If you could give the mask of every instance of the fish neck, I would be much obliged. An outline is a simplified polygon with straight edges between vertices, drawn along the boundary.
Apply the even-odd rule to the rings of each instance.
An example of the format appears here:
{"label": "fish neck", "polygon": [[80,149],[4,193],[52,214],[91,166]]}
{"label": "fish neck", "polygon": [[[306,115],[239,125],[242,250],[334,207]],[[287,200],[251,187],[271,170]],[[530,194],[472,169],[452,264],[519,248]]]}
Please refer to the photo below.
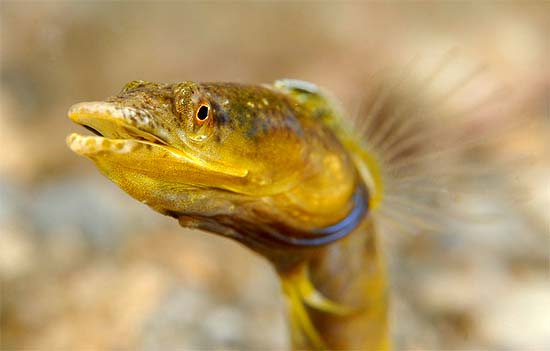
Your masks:
{"label": "fish neck", "polygon": [[384,351],[390,349],[388,333],[386,281],[384,264],[380,252],[375,229],[371,218],[368,214],[346,237],[324,247],[303,264],[292,271],[281,275],[283,288],[289,304],[289,315],[294,349],[344,349]]}

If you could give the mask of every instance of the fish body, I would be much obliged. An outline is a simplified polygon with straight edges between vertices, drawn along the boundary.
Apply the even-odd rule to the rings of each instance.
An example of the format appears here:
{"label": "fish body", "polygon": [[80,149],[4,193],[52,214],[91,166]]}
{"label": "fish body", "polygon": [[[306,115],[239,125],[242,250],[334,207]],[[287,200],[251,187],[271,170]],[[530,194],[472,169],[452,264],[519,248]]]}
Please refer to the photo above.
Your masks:
{"label": "fish body", "polygon": [[[66,141],[73,151],[94,161],[101,172],[133,197],[161,213],[176,218],[182,226],[198,228],[236,240],[267,258],[278,272],[288,304],[293,347],[297,349],[344,349],[385,350],[390,348],[387,321],[386,277],[378,243],[376,214],[383,202],[387,174],[383,173],[384,160],[346,120],[335,101],[311,83],[289,80],[281,80],[269,85],[247,85],[231,83],[186,83],[164,84],[136,81],[128,83],[119,94],[104,101],[75,104],[68,113],[71,119],[93,131],[97,136],[70,135]],[[381,124],[371,123],[371,128],[383,129],[384,139],[409,140],[407,129],[392,119]],[[401,162],[419,149],[399,147],[391,158]],[[397,149],[390,145],[388,152]],[[392,135],[391,130],[402,135]]]}

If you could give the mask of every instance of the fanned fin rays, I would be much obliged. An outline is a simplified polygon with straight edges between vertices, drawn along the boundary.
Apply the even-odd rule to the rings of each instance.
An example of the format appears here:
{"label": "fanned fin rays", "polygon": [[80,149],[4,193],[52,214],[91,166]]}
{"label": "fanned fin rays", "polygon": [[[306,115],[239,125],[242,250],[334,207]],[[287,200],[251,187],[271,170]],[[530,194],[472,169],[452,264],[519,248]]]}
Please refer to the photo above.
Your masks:
{"label": "fanned fin rays", "polygon": [[[406,233],[417,233],[423,231],[442,231],[447,222],[457,219],[453,206],[460,198],[474,194],[454,185],[458,182],[473,179],[477,176],[488,175],[497,167],[467,161],[466,153],[489,143],[494,137],[502,134],[502,127],[488,128],[482,132],[478,132],[480,122],[475,114],[486,104],[496,100],[498,90],[491,91],[475,100],[452,105],[453,99],[461,96],[471,84],[482,78],[485,71],[484,66],[473,66],[465,72],[456,72],[456,51],[450,50],[424,78],[414,78],[414,61],[409,64],[406,72],[399,73],[394,77],[379,77],[371,88],[370,96],[365,97],[357,116],[353,116],[352,121],[356,139],[361,141],[358,146],[352,145],[360,171],[370,188],[371,196],[370,207],[383,229]],[[452,82],[447,78],[453,76]]]}

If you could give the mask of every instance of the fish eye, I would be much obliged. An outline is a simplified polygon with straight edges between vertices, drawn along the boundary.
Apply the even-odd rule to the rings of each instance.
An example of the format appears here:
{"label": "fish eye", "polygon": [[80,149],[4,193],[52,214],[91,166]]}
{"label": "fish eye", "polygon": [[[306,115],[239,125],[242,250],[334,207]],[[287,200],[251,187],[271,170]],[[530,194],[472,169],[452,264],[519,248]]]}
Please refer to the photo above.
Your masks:
{"label": "fish eye", "polygon": [[195,119],[198,124],[201,125],[207,120],[210,114],[210,106],[206,103],[202,103],[197,110],[195,114]]}

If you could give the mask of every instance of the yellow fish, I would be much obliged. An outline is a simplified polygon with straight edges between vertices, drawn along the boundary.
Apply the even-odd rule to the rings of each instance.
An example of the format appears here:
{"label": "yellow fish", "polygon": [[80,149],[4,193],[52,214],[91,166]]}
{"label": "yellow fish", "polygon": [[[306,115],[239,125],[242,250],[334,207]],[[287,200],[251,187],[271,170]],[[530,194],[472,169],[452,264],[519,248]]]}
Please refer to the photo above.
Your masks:
{"label": "yellow fish", "polygon": [[97,136],[70,135],[66,141],[73,151],[92,160],[103,174],[134,198],[161,213],[176,218],[182,226],[201,229],[236,240],[268,259],[280,276],[287,301],[292,343],[295,349],[330,349],[385,350],[390,348],[386,275],[376,232],[382,223],[397,231],[431,227],[433,221],[426,220],[423,214],[431,211],[427,196],[422,196],[423,183],[432,184],[434,170],[444,169],[451,160],[438,156],[435,168],[432,149],[447,150],[454,140],[443,138],[445,144],[433,145],[426,131],[426,106],[410,97],[399,100],[400,82],[378,89],[357,119],[364,122],[353,123],[346,119],[337,102],[312,83],[293,80],[279,80],[272,84],[258,85],[183,82],[168,84],[134,81],[127,84],[119,94],[104,101],[79,103],[69,108],[70,119],[94,132]]}

